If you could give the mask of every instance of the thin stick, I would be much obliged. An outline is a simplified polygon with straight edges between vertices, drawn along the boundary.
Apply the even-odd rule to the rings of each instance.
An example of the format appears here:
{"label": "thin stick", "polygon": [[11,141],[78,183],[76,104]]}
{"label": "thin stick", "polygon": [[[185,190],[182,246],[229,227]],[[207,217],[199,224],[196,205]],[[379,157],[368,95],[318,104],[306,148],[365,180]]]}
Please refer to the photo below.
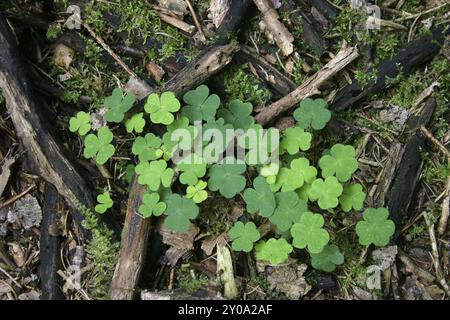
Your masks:
{"label": "thin stick", "polygon": [[115,61],[132,77],[138,79],[138,77],[123,61],[117,54],[115,54],[113,50],[104,42],[102,38],[93,31],[90,27],[90,26],[83,22],[80,22],[83,26],[90,34]]}
{"label": "thin stick", "polygon": [[[445,193],[444,193],[446,196],[443,201],[441,207],[441,214],[438,227],[438,233],[441,237],[446,231],[450,213],[450,176],[447,176],[447,179],[445,189]],[[448,163],[450,163],[450,159],[449,158]]]}
{"label": "thin stick", "polygon": [[426,11],[415,14],[414,14],[407,16],[401,17],[395,20],[400,21],[402,21],[416,18],[438,10],[448,5],[449,5],[449,3],[445,3],[443,4],[438,6],[427,10]]}
{"label": "thin stick", "polygon": [[1,267],[0,266],[0,271],[8,277],[14,284],[20,288],[23,288],[21,284],[16,281],[8,272]]}
{"label": "thin stick", "polygon": [[435,138],[431,132],[423,125],[421,125],[420,128],[420,130],[425,137],[433,144],[434,144],[436,148],[437,148],[448,158],[450,158],[450,153],[446,147],[439,141]]}
{"label": "thin stick", "polygon": [[35,186],[36,185],[32,185],[30,186],[22,192],[4,202],[4,203],[0,205],[0,209],[2,209],[12,204],[22,197],[24,196],[32,190]]}
{"label": "thin stick", "polygon": [[204,33],[203,32],[201,25],[199,21],[192,5],[189,0],[185,0],[185,1],[187,4],[192,16],[194,20],[194,22],[199,32],[201,41],[204,42],[206,41],[206,38]]}
{"label": "thin stick", "polygon": [[429,216],[429,213],[425,213],[424,216],[426,223],[428,227],[429,236],[431,244],[434,266],[437,279],[448,296],[450,296],[450,289],[446,281],[441,268],[440,264],[438,248],[437,242],[434,230],[434,224],[431,223],[431,220]]}

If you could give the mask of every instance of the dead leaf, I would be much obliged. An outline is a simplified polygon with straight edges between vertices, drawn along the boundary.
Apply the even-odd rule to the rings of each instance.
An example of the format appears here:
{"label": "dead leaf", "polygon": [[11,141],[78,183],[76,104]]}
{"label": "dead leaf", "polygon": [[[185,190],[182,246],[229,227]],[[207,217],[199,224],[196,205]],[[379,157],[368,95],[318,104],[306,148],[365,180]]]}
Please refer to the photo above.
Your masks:
{"label": "dead leaf", "polygon": [[394,122],[400,125],[403,125],[407,120],[409,116],[409,111],[406,109],[397,106],[391,105],[389,105],[386,109],[382,110],[379,115],[381,121],[384,122]]}
{"label": "dead leaf", "polygon": [[306,295],[310,291],[311,287],[307,282],[304,275],[307,269],[307,264],[297,264],[296,260],[291,259],[288,262],[282,265],[274,266],[270,266],[269,268],[265,268],[268,274],[267,279],[270,288],[284,294],[290,299],[297,300]]}
{"label": "dead leaf", "polygon": [[27,230],[31,229],[33,227],[38,227],[42,220],[42,211],[37,199],[29,194],[27,194],[9,207],[7,213],[7,222],[12,223],[10,224],[19,223],[20,226]]}
{"label": "dead leaf", "polygon": [[74,54],[74,50],[68,47],[61,43],[54,48],[54,54],[53,59],[55,64],[61,67],[66,70],[69,68],[73,60]]}
{"label": "dead leaf", "polygon": [[127,93],[131,92],[135,95],[138,100],[141,100],[147,97],[153,90],[146,82],[140,79],[138,79],[134,77],[130,77],[129,81],[127,83],[124,88],[124,91]]}
{"label": "dead leaf", "polygon": [[157,82],[161,81],[165,73],[164,69],[157,64],[151,61],[147,63],[146,68],[149,73],[152,74],[152,75]]}
{"label": "dead leaf", "polygon": [[25,255],[24,251],[20,245],[16,243],[12,242],[13,243],[8,243],[9,247],[9,251],[10,255],[14,261],[15,264],[20,268],[24,266],[25,262]]}
{"label": "dead leaf", "polygon": [[389,268],[395,261],[398,251],[397,246],[390,246],[388,247],[375,250],[372,252],[372,256],[377,266],[383,271]]}
{"label": "dead leaf", "polygon": [[160,233],[163,238],[163,243],[169,245],[170,247],[166,252],[166,257],[169,261],[170,265],[174,267],[179,259],[186,253],[191,250],[194,249],[193,244],[195,237],[199,232],[199,228],[192,224],[191,224],[187,233],[180,233],[168,230],[161,226]]}
{"label": "dead leaf", "polygon": [[227,244],[231,239],[229,237],[227,232],[225,232],[217,236],[213,235],[208,237],[204,239],[201,245],[201,249],[204,251],[207,256],[211,256],[213,251],[215,247],[219,244],[223,246]]}
{"label": "dead leaf", "polygon": [[0,196],[2,195],[9,180],[11,172],[10,168],[15,162],[16,158],[13,156],[7,156],[4,160],[2,167],[1,166],[2,171],[0,175]]}

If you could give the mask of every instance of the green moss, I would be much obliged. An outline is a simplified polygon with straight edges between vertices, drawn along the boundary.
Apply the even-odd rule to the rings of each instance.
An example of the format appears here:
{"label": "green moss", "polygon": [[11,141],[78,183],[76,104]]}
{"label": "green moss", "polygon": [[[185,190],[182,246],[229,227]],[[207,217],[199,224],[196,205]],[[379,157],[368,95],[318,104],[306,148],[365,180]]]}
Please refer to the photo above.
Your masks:
{"label": "green moss", "polygon": [[47,30],[46,36],[48,37],[46,38],[52,41],[55,40],[62,34],[63,30],[61,24],[57,23],[52,23],[54,24],[50,24]]}
{"label": "green moss", "polygon": [[189,294],[193,294],[199,290],[208,282],[208,278],[206,275],[199,273],[194,273],[189,267],[189,265],[182,265],[178,270],[177,274],[177,278],[179,287]]}
{"label": "green moss", "polygon": [[227,71],[223,73],[223,81],[225,86],[225,90],[230,100],[237,99],[250,102],[255,106],[264,105],[271,95],[270,91],[266,88],[263,88],[260,81],[254,76],[250,72],[248,64],[230,66]]}
{"label": "green moss", "polygon": [[97,217],[93,214],[91,210],[80,204],[78,205],[84,217],[83,227],[92,232],[92,239],[88,241],[86,247],[87,257],[92,261],[93,267],[88,278],[87,285],[87,291],[90,298],[95,299],[107,299],[109,288],[117,261],[119,251],[120,243],[112,241],[113,232],[104,225],[99,222]]}

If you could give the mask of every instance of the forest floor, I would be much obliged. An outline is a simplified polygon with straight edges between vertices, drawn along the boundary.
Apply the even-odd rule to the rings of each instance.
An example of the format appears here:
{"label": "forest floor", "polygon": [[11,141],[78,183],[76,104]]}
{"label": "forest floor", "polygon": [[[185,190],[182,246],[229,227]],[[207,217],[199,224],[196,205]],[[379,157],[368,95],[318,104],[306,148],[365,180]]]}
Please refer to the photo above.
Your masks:
{"label": "forest floor", "polygon": [[[45,129],[52,133],[85,184],[78,187],[93,199],[106,191],[115,203],[105,214],[94,213],[94,207],[85,203],[74,209],[61,185],[52,187],[29,145],[32,134],[23,128],[12,111],[12,95],[6,93],[4,56],[0,59],[0,299],[104,299],[119,296],[111,286],[121,275],[120,260],[132,259],[139,277],[122,276],[134,298],[148,299],[184,297],[198,299],[236,298],[243,299],[345,299],[440,300],[449,298],[450,259],[450,229],[448,225],[450,194],[450,130],[449,121],[450,61],[449,32],[450,6],[446,0],[389,0],[375,1],[381,14],[374,29],[366,29],[367,13],[353,6],[357,1],[333,0],[269,0],[265,1],[167,0],[53,1],[7,0],[0,2],[0,19],[7,21],[18,49],[35,108]],[[203,84],[220,97],[223,107],[236,99],[251,103],[256,122],[273,125],[284,134],[296,123],[293,114],[300,100],[262,122],[265,110],[282,100],[299,87],[316,79],[345,48],[355,48],[358,54],[328,76],[308,97],[324,99],[333,116],[325,128],[314,132],[312,147],[307,156],[315,163],[336,144],[353,146],[358,166],[351,179],[353,185],[362,185],[364,208],[387,208],[396,228],[386,245],[362,244],[355,227],[363,218],[363,207],[345,210],[344,205],[331,209],[311,204],[310,211],[321,212],[330,241],[338,250],[338,260],[326,257],[333,268],[312,266],[313,253],[297,248],[280,264],[263,261],[254,250],[247,252],[234,251],[228,231],[238,221],[256,221],[262,239],[291,239],[267,219],[250,214],[242,194],[228,199],[210,191],[206,200],[200,206],[200,214],[185,234],[167,230],[161,217],[146,218],[148,222],[128,220],[132,207],[134,166],[137,162],[131,144],[139,134],[129,134],[116,123],[109,126],[114,134],[116,154],[103,164],[83,157],[83,138],[70,131],[69,120],[81,111],[92,114],[101,124],[106,100],[116,87],[139,96],[173,87],[180,101],[185,92]],[[217,73],[207,68],[201,82],[188,82],[186,89],[179,78],[180,70],[201,70],[202,57],[219,48],[228,50],[207,66],[218,67]],[[256,4],[271,6],[275,11],[261,13]],[[79,27],[73,18],[79,8],[82,22]],[[61,184],[68,187],[79,182],[74,180]],[[135,253],[125,251],[130,242]],[[79,220],[73,212],[78,210],[83,216]],[[282,160],[288,162],[293,159],[288,155]],[[225,269],[232,265],[231,276]]]}

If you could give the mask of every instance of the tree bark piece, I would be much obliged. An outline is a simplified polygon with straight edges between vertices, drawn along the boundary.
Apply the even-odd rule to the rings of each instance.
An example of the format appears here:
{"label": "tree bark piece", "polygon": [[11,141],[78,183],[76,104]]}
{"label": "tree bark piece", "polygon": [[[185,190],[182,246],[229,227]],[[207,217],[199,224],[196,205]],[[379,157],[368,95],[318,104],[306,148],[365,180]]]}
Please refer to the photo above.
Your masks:
{"label": "tree bark piece", "polygon": [[[23,146],[27,151],[26,161],[32,169],[48,182],[54,186],[71,207],[74,219],[79,223],[84,219],[79,209],[79,203],[91,208],[94,203],[93,198],[87,183],[79,174],[58,143],[55,137],[45,125],[39,115],[39,107],[35,102],[32,96],[32,92],[22,65],[14,37],[4,17],[0,15],[0,87],[6,100],[6,105],[17,134]],[[90,235],[85,231],[84,236]]]}
{"label": "tree bark piece", "polygon": [[59,219],[58,204],[58,193],[52,185],[46,184],[44,196],[43,211],[43,219],[41,227],[40,246],[40,266],[41,288],[42,291],[41,300],[64,300],[65,298],[60,286],[59,279],[57,272],[60,268],[61,263],[60,258],[60,238],[58,234],[56,234]]}
{"label": "tree bark piece", "polygon": [[281,96],[285,96],[294,91],[297,86],[294,82],[281,72],[277,69],[264,58],[260,56],[256,53],[254,49],[248,46],[242,46],[240,51],[239,51],[238,55],[247,61],[253,64],[258,75],[263,80],[269,85]]}
{"label": "tree bark piece", "polygon": [[258,9],[262,14],[262,18],[268,29],[273,36],[277,45],[285,56],[289,56],[293,51],[293,44],[294,38],[287,28],[279,21],[279,16],[271,0],[253,0]]}
{"label": "tree bark piece", "polygon": [[[387,207],[390,213],[390,217],[398,227],[403,218],[408,212],[417,184],[423,164],[423,160],[421,156],[421,150],[425,148],[427,144],[426,139],[418,131],[421,125],[425,125],[429,122],[436,107],[436,101],[430,97],[424,104],[420,116],[411,116],[407,123],[408,129],[406,132],[414,132],[411,137],[407,137],[402,158],[391,188],[387,196]],[[396,235],[400,234],[397,231]]]}
{"label": "tree bark piece", "polygon": [[265,108],[255,117],[257,122],[263,125],[265,125],[279,116],[288,111],[304,99],[312,96],[318,94],[321,86],[324,83],[356,59],[359,55],[357,49],[354,47],[344,47],[337,53],[335,57],[331,60],[320,70],[314,75],[308,79],[299,87],[289,94]]}
{"label": "tree bark piece", "polygon": [[[357,80],[353,78],[353,83],[345,87],[339,91],[329,108],[334,111],[340,111],[351,107],[355,107],[362,103],[367,98],[371,95],[381,93],[389,87],[389,83],[388,79],[393,79],[402,72],[405,75],[410,74],[424,64],[430,61],[440,52],[440,48],[444,41],[444,32],[442,28],[434,29],[431,35],[424,36],[416,40],[412,41],[392,59],[385,59],[379,66],[377,72],[377,79],[370,82],[365,88],[361,88]],[[445,33],[448,34],[448,29]]]}
{"label": "tree bark piece", "polygon": [[143,263],[145,260],[145,256],[147,245],[147,241],[151,223],[151,219],[145,219],[137,213],[137,208],[142,204],[142,197],[146,190],[145,187],[140,185],[137,181],[137,177],[135,175],[127,205],[126,219],[125,220],[119,258],[112,281],[109,296],[113,300],[132,300],[138,292],[133,291],[139,279]]}

